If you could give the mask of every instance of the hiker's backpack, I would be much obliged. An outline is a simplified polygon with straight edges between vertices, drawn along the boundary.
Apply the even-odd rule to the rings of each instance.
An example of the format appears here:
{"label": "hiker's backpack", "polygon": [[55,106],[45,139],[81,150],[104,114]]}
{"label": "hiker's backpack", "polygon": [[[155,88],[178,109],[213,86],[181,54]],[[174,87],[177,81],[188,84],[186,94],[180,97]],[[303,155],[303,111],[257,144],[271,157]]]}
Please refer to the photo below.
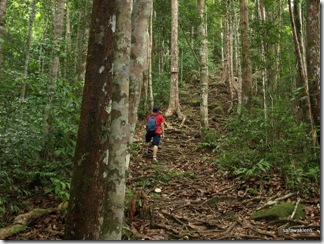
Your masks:
{"label": "hiker's backpack", "polygon": [[154,114],[150,115],[150,116],[146,124],[146,131],[149,132],[154,132],[156,131],[158,127],[156,123],[156,116],[158,115],[153,115]]}

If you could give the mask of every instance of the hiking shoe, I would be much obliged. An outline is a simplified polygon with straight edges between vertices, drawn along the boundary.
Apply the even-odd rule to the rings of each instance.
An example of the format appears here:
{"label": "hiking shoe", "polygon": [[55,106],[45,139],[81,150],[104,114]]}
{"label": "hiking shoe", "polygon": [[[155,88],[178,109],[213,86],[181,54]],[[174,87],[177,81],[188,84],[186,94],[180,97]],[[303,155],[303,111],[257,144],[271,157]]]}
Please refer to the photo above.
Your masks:
{"label": "hiking shoe", "polygon": [[144,153],[147,154],[154,152],[150,149],[144,149]]}
{"label": "hiking shoe", "polygon": [[153,163],[159,163],[159,161],[155,158],[153,158]]}

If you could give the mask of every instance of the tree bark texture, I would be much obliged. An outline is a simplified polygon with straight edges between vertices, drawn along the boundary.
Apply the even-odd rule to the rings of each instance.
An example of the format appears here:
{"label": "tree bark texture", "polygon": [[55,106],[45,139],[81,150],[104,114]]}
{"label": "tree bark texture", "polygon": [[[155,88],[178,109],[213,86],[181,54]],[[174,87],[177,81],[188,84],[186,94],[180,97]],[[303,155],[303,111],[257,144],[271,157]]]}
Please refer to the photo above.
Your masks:
{"label": "tree bark texture", "polygon": [[103,222],[101,240],[121,240],[123,227],[124,213],[125,190],[126,186],[125,173],[129,136],[129,127],[128,123],[129,109],[129,83],[131,40],[132,28],[131,23],[132,1],[128,0],[118,0],[116,3],[116,28],[115,37],[114,58],[113,77],[112,100],[111,120],[109,138],[109,151],[108,164],[104,173],[105,189],[103,215]]}
{"label": "tree bark texture", "polygon": [[[33,0],[31,8],[31,11],[29,19],[28,30],[26,45],[26,52],[24,68],[24,79],[27,79],[28,74],[28,70],[30,55],[30,51],[32,38],[33,30],[33,25],[35,17],[36,7],[37,0]],[[25,98],[26,88],[27,85],[25,80],[21,88],[20,100],[23,101],[24,101]]]}
{"label": "tree bark texture", "polygon": [[252,64],[250,56],[250,50],[249,27],[248,12],[247,5],[247,1],[245,0],[240,0],[240,17],[241,35],[242,57],[242,101],[244,106],[249,107],[251,98],[252,82]]}
{"label": "tree bark texture", "polygon": [[136,126],[138,109],[139,104],[141,96],[141,92],[143,84],[143,76],[147,69],[148,62],[147,58],[148,44],[149,39],[147,34],[150,14],[153,5],[152,0],[135,0],[133,9],[132,18],[132,37],[131,60],[130,82],[129,113],[130,135],[130,144],[132,144]]}
{"label": "tree bark texture", "polygon": [[178,81],[178,75],[179,71],[178,64],[178,57],[179,53],[178,46],[178,0],[171,0],[171,67],[170,88],[170,92],[169,103],[167,111],[165,113],[166,116],[170,116],[174,114],[177,114],[180,119],[184,119],[184,115],[181,113],[180,109]]}
{"label": "tree bark texture", "polygon": [[58,53],[59,53],[62,34],[63,24],[63,17],[65,0],[52,0],[53,20],[53,36],[54,42],[52,51],[53,55],[50,67],[50,80],[47,93],[48,93],[48,101],[45,106],[44,117],[44,130],[45,134],[48,134],[50,129],[50,112],[52,105],[56,88],[56,84],[59,72],[60,61]]}
{"label": "tree bark texture", "polygon": [[307,72],[308,76],[310,93],[312,110],[315,124],[315,126],[320,126],[320,99],[321,101],[320,92],[320,57],[320,0],[308,0],[307,3],[307,36],[306,40],[307,42],[306,56],[307,64]]}
{"label": "tree bark texture", "polygon": [[304,88],[305,100],[307,111],[307,118],[310,125],[310,132],[312,141],[314,147],[317,143],[317,139],[314,133],[315,132],[314,127],[314,123],[311,106],[309,90],[308,78],[307,73],[303,60],[304,60],[302,56],[300,42],[299,44],[296,28],[292,9],[291,5],[291,0],[288,0],[290,17],[292,27],[293,41],[294,39],[295,49],[296,59],[298,66],[299,70],[301,73],[302,80],[304,81],[303,84]]}
{"label": "tree bark texture", "polygon": [[71,240],[97,240],[101,237],[103,220],[103,203],[105,191],[104,182],[107,176],[109,132],[110,123],[109,118],[111,111],[111,98],[114,40],[116,26],[115,1],[101,0],[94,0],[93,3],[87,60],[85,82],[81,107],[81,114],[74,163],[69,204],[66,219],[64,239]]}
{"label": "tree bark texture", "polygon": [[199,61],[200,67],[200,80],[201,94],[200,113],[201,129],[206,128],[209,126],[208,119],[208,52],[207,39],[206,30],[205,7],[205,0],[198,0],[197,3],[198,9],[199,25],[197,31],[198,36],[199,40],[200,52],[200,57]]}

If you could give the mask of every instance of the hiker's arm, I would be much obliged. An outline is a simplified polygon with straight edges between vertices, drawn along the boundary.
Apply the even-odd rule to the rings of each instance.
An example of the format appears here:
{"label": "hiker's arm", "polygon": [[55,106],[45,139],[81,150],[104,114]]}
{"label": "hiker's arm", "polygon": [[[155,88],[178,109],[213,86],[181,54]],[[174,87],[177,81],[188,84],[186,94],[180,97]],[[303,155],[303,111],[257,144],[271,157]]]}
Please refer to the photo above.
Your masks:
{"label": "hiker's arm", "polygon": [[164,134],[164,123],[161,123],[162,137],[163,139],[165,135]]}

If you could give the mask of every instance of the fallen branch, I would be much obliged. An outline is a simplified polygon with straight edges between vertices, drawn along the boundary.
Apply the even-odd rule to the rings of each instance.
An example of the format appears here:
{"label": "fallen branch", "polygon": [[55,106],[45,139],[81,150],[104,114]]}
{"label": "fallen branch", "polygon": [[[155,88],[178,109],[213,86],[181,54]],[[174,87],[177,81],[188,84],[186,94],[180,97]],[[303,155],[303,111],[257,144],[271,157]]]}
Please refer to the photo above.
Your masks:
{"label": "fallen branch", "polygon": [[299,204],[301,200],[299,197],[298,199],[295,206],[292,214],[290,218],[293,219],[295,215]]}
{"label": "fallen branch", "polygon": [[19,233],[24,231],[27,227],[31,225],[38,219],[42,217],[52,211],[51,209],[35,209],[31,211],[17,216],[14,220],[14,221],[13,225],[0,229],[0,239],[3,240],[11,236]]}
{"label": "fallen branch", "polygon": [[266,203],[260,207],[259,207],[255,210],[259,210],[268,206],[272,206],[273,205],[278,204],[278,202],[286,199],[296,194],[297,193],[290,193],[282,197],[276,198],[275,200],[271,200]]}

